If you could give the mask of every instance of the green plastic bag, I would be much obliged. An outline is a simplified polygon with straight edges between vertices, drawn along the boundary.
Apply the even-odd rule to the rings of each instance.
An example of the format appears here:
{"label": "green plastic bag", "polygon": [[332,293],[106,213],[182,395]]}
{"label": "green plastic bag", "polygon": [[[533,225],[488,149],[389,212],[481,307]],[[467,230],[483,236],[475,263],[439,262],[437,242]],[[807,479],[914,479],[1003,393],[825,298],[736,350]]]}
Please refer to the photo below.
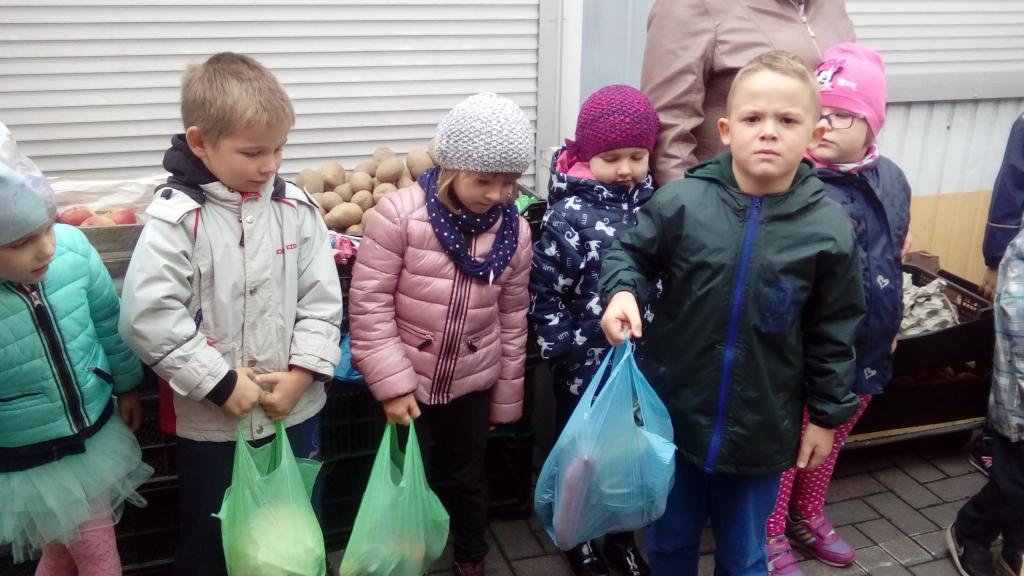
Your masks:
{"label": "green plastic bag", "polygon": [[325,550],[323,536],[309,498],[322,463],[313,460],[295,458],[282,420],[276,424],[276,434],[272,442],[257,448],[245,441],[240,422],[236,446],[232,482],[225,494],[221,509],[216,515],[222,522],[222,539],[228,574],[232,576],[326,576]]}
{"label": "green plastic bag", "polygon": [[447,541],[450,517],[437,497],[428,487],[414,425],[410,423],[406,451],[403,455],[399,447],[395,424],[389,424],[386,429],[358,512],[340,570],[340,576],[422,576],[442,553]]}

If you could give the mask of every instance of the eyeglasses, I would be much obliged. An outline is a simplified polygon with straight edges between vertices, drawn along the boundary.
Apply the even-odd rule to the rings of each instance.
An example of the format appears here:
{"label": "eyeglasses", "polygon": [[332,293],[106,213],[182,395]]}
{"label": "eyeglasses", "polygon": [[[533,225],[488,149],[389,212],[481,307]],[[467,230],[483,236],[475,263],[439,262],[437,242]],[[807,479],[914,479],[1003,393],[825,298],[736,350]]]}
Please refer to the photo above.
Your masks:
{"label": "eyeglasses", "polygon": [[846,112],[835,112],[828,114],[822,114],[820,118],[825,119],[831,129],[837,130],[850,129],[857,118],[863,118],[863,116],[857,114]]}

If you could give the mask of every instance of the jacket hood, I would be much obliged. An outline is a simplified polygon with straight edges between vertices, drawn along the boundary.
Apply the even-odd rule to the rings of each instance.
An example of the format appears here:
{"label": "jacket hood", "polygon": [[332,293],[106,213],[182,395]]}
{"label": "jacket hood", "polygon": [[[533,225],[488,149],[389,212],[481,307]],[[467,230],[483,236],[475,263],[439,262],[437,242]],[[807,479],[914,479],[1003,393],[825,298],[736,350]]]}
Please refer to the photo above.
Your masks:
{"label": "jacket hood", "polygon": [[564,198],[572,196],[579,197],[599,206],[618,206],[631,194],[630,202],[634,204],[643,204],[654,194],[655,190],[652,173],[648,169],[648,174],[644,180],[631,188],[612,184],[606,184],[596,180],[567,175],[571,166],[567,165],[568,157],[565,147],[561,147],[552,158],[550,170],[548,203],[552,204]]}
{"label": "jacket hood", "polygon": [[[827,197],[824,183],[816,177],[814,165],[810,160],[802,159],[789,189],[783,192],[763,196],[763,206],[762,213],[770,217],[784,217],[798,213]],[[686,171],[686,178],[694,178],[717,184],[716,188],[721,190],[720,198],[736,210],[741,211],[746,209],[752,196],[741,191],[732,169],[732,156],[730,152],[723,152],[711,160],[694,166]]]}
{"label": "jacket hood", "polygon": [[[197,202],[201,204],[205,202],[205,193],[200,186],[218,181],[217,177],[207,167],[190,149],[185,138],[185,133],[172,136],[171,147],[164,153],[163,166],[171,175],[166,183],[184,192]],[[285,182],[279,175],[275,175],[273,197],[280,197],[284,195],[285,189]]]}

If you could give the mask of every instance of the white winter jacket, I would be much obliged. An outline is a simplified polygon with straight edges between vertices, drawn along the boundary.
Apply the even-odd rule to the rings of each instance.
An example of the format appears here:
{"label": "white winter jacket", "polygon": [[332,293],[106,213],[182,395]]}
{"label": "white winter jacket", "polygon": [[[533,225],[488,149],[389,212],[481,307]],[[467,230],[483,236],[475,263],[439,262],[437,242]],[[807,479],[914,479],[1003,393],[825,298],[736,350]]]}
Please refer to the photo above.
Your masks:
{"label": "white winter jacket", "polygon": [[[248,366],[261,373],[289,370],[294,365],[317,373],[317,379],[286,420],[287,426],[303,422],[321,410],[326,400],[322,382],[330,379],[340,356],[339,348],[342,299],[336,268],[329,249],[326,228],[312,200],[301,190],[277,177],[258,194],[241,195],[222,185],[188,149],[181,137],[176,138],[163,163],[172,174],[167,185],[158,188],[147,213],[151,218],[143,229],[127,272],[123,289],[119,330],[122,337],[175,393],[161,398],[173,397],[173,413],[162,405],[162,428],[185,438],[207,441],[234,441],[238,421],[206,397],[235,367]],[[247,417],[246,438],[271,436],[275,427],[263,411],[257,408]]]}

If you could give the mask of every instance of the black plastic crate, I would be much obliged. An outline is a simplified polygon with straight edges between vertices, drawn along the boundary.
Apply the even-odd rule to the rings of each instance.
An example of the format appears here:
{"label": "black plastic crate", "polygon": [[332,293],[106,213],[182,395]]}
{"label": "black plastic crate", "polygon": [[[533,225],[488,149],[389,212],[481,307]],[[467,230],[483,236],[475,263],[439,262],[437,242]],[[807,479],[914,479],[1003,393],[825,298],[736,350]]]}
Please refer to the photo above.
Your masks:
{"label": "black plastic crate", "polygon": [[945,271],[940,271],[937,275],[911,265],[904,265],[902,269],[912,275],[914,285],[925,285],[939,276],[947,281],[943,293],[957,309],[960,324],[938,331],[902,338],[898,342],[893,362],[894,378],[901,375],[911,375],[922,370],[934,369],[971,362],[991,363],[994,347],[994,323],[991,303],[978,294],[976,285]]}
{"label": "black plastic crate", "polygon": [[376,454],[372,453],[351,457],[337,459],[324,464],[323,470],[325,491],[321,523],[326,549],[330,552],[344,547],[350,535],[358,508],[365,490]]}
{"label": "black plastic crate", "polygon": [[327,385],[327,401],[321,416],[321,435],[325,461],[331,461],[336,459],[376,453],[386,422],[380,403],[373,398],[365,386],[349,384],[334,381]]}
{"label": "black plastic crate", "polygon": [[138,491],[147,501],[147,507],[140,509],[129,504],[125,505],[122,517],[116,528],[119,550],[126,575],[139,576],[152,576],[171,573],[174,561],[174,553],[178,527],[178,496],[177,477],[147,482]]}
{"label": "black plastic crate", "polygon": [[533,482],[534,434],[522,436],[496,437],[489,438],[486,461],[489,496],[489,515],[505,519],[519,519],[526,518],[531,514],[533,507]]}
{"label": "black plastic crate", "polygon": [[160,429],[159,420],[159,398],[157,393],[147,391],[139,394],[143,410],[143,419],[139,429],[135,433],[141,448],[143,461],[154,468],[154,473],[150,480],[152,482],[176,478],[176,441],[174,436],[165,433]]}
{"label": "black plastic crate", "polygon": [[18,564],[14,564],[8,546],[0,547],[0,576],[34,576],[37,561],[33,561],[23,562]]}

